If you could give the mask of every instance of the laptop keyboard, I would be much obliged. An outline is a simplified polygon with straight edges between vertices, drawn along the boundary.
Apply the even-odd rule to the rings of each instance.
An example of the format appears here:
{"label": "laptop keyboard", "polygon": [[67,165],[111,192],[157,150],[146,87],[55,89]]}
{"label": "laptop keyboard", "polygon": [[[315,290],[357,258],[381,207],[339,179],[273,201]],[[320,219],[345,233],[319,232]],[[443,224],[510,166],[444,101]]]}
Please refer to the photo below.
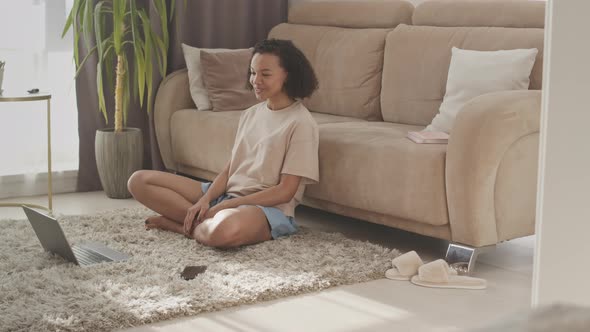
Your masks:
{"label": "laptop keyboard", "polygon": [[80,265],[87,265],[94,264],[102,262],[109,262],[113,260],[111,259],[92,251],[76,247],[71,247]]}

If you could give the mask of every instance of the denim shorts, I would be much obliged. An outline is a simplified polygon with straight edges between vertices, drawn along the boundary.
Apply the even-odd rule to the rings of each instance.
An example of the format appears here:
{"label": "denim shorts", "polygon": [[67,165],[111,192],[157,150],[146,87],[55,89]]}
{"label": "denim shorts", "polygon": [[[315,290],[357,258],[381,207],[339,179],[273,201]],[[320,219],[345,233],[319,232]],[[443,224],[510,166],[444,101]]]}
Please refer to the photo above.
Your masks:
{"label": "denim shorts", "polygon": [[[270,226],[272,239],[275,239],[279,237],[291,235],[297,232],[298,228],[293,217],[286,216],[280,209],[273,207],[267,207],[256,205],[257,207],[261,208],[265,215]],[[225,193],[224,193],[210,202],[210,207],[212,207],[227,199],[236,198]],[[201,185],[202,192],[206,193],[212,182],[203,182]]]}

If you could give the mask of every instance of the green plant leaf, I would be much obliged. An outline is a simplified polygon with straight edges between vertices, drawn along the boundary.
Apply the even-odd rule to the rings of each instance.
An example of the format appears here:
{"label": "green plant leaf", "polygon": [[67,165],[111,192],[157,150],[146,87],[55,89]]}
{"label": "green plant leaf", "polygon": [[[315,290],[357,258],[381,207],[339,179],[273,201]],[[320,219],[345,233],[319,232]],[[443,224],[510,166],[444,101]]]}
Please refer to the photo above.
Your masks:
{"label": "green plant leaf", "polygon": [[107,115],[103,89],[102,70],[101,62],[97,62],[97,85],[98,93],[99,109],[102,113],[104,117],[105,121],[105,122],[108,126],[108,119]]}
{"label": "green plant leaf", "polygon": [[67,17],[61,36],[61,38],[64,38],[70,28],[73,26],[74,20],[77,15],[78,10],[80,3],[80,1],[75,1]]}
{"label": "green plant leaf", "polygon": [[[81,23],[83,27],[84,35],[84,40],[86,47],[86,49],[90,49],[91,45],[92,38],[93,20],[94,15],[93,12],[92,1],[86,0],[84,6],[84,13],[81,17]],[[102,3],[102,1],[97,4],[97,6]]]}
{"label": "green plant leaf", "polygon": [[97,48],[95,45],[88,53],[79,65],[75,74],[75,78],[77,78],[78,77],[81,70],[86,62],[93,53],[96,52]]}
{"label": "green plant leaf", "polygon": [[62,38],[64,38],[68,30],[71,28],[73,29],[74,43],[74,59],[77,70],[80,64],[79,57],[79,40],[82,28],[79,27],[78,20],[79,11],[81,6],[86,0],[79,0],[74,2],[74,3],[66,21],[62,34]]}
{"label": "green plant leaf", "polygon": [[[131,30],[131,43],[133,46],[134,72],[134,76],[138,78],[138,70],[140,66],[140,50],[138,46],[139,36],[138,37],[137,17],[137,13],[135,3],[135,1],[130,1],[130,8],[126,15],[129,15],[130,26]],[[137,98],[138,92],[138,85],[141,84],[138,80],[133,86],[133,94],[134,98]],[[140,104],[141,106],[141,99]]]}
{"label": "green plant leaf", "polygon": [[[103,22],[101,18],[101,9],[105,3],[101,1],[95,6],[94,17],[95,15],[94,24],[94,31],[96,43],[98,50],[99,63],[103,61],[104,55],[104,48],[103,50],[104,45],[103,40]],[[88,29],[89,32],[93,30],[84,26],[84,29]]]}
{"label": "green plant leaf", "polygon": [[151,32],[152,32],[149,19],[144,11],[139,11],[140,19],[141,17],[145,40],[144,49],[145,78],[147,93],[148,113],[150,113],[152,108],[151,103],[153,91],[153,63],[152,54],[154,47],[151,36]]}
{"label": "green plant leaf", "polygon": [[152,0],[152,2],[156,10],[159,15],[160,21],[160,26],[162,30],[162,34],[165,36],[168,36],[168,29],[167,10],[165,0]]}
{"label": "green plant leaf", "polygon": [[144,55],[144,44],[141,40],[135,43],[137,49],[135,62],[136,68],[135,75],[137,79],[136,85],[138,88],[140,106],[143,106],[146,81],[145,72],[146,74],[146,65]]}
{"label": "green plant leaf", "polygon": [[[79,39],[80,35],[77,31],[75,32],[74,33],[74,56],[75,64],[77,68],[80,67],[79,56]],[[75,29],[75,26],[74,27]]]}
{"label": "green plant leaf", "polygon": [[167,16],[166,0],[151,0],[156,10],[159,15],[160,21],[159,23],[162,30],[162,38],[152,31],[152,38],[154,39],[154,43],[160,48],[160,56],[157,56],[157,59],[161,76],[165,76],[167,68],[167,53],[169,40],[168,23]]}
{"label": "green plant leaf", "polygon": [[157,45],[158,47],[159,52],[159,56],[157,56],[157,61],[159,66],[159,70],[162,77],[166,76],[166,64],[165,62],[167,58],[167,48],[164,43],[162,39],[154,33],[152,33],[152,35],[153,43]]}
{"label": "green plant leaf", "polygon": [[[146,8],[138,8],[136,0],[73,0],[72,10],[68,14],[62,33],[63,38],[71,28],[74,33],[74,59],[76,63],[76,77],[80,74],[81,70],[87,63],[88,59],[96,53],[98,56],[97,69],[97,92],[99,104],[99,108],[108,124],[104,90],[115,91],[115,67],[118,56],[121,60],[124,68],[123,89],[122,95],[123,101],[122,109],[125,126],[126,125],[131,97],[138,98],[142,107],[144,102],[148,102],[147,112],[151,112],[153,107],[152,102],[154,91],[154,67],[158,70],[162,76],[166,76],[167,66],[167,54],[169,46],[168,26],[176,12],[176,0],[142,0],[142,3],[147,4],[154,10],[156,15],[148,15]],[[80,62],[80,38],[84,39],[84,44],[89,51]],[[162,34],[157,33],[154,27],[160,26]],[[112,26],[112,30],[107,30],[107,23]],[[131,58],[133,62],[133,69],[129,62]],[[92,42],[97,42],[94,46],[90,47]],[[188,1],[184,0],[185,8]]]}
{"label": "green plant leaf", "polygon": [[[95,5],[93,16],[94,14],[94,32],[96,41],[96,45],[98,57],[97,68],[96,75],[97,73],[97,94],[99,102],[99,109],[102,113],[105,119],[105,123],[108,124],[108,119],[104,94],[103,75],[104,65],[106,64],[107,75],[109,75],[109,63],[104,61],[107,54],[105,48],[109,42],[110,36],[104,39],[103,38],[103,30],[102,9],[105,4],[105,1],[100,1]],[[84,29],[88,29],[91,33],[93,30],[85,26]]]}
{"label": "green plant leaf", "polygon": [[[171,9],[169,18],[169,22],[172,22],[172,20],[174,16],[176,4],[176,2],[175,0],[171,0]],[[185,0],[185,4],[186,4],[186,0]]]}
{"label": "green plant leaf", "polygon": [[104,57],[103,55],[105,66],[106,78],[107,78],[106,82],[106,86],[110,89],[114,88],[115,64],[115,57],[116,55],[114,51],[114,47],[112,41],[112,36],[108,37],[103,45],[104,53]]}

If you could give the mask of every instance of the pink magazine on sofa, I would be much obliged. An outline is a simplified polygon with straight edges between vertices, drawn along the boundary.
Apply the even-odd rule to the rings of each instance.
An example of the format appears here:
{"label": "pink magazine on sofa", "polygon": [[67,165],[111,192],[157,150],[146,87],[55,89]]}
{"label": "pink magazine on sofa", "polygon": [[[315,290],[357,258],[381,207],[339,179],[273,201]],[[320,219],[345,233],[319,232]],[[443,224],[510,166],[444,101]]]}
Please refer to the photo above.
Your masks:
{"label": "pink magazine on sofa", "polygon": [[448,143],[449,136],[447,133],[438,131],[411,131],[407,133],[407,138],[408,138],[416,143],[423,144],[444,144]]}

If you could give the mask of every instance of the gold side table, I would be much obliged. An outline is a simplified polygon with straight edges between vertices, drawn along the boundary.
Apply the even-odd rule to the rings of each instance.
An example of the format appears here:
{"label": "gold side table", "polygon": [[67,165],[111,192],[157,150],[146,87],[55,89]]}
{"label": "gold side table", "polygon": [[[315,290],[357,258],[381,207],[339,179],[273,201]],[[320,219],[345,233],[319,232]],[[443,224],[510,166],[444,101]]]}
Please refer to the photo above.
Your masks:
{"label": "gold side table", "polygon": [[46,210],[52,213],[52,180],[51,157],[51,132],[50,109],[51,94],[42,92],[33,94],[23,93],[14,93],[3,91],[0,95],[0,102],[23,102],[40,101],[47,100],[47,140],[48,162],[48,207],[32,204],[16,202],[6,203],[0,203],[0,207],[17,207],[26,206],[34,208],[38,208]]}

